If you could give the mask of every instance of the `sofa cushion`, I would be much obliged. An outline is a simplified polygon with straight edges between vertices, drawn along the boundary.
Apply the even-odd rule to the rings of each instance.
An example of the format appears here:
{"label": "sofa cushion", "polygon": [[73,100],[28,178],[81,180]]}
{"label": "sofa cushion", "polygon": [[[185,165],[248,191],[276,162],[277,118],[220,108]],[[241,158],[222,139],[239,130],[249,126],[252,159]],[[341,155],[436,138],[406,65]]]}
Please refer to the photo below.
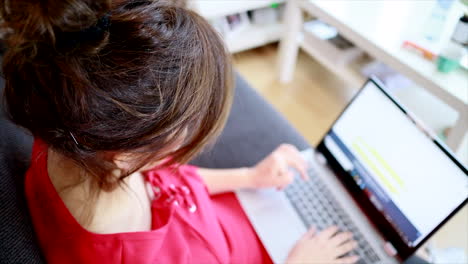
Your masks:
{"label": "sofa cushion", "polygon": [[199,157],[192,161],[193,164],[203,167],[216,168],[230,168],[254,165],[282,143],[287,143],[292,144],[301,150],[310,147],[304,138],[291,126],[287,120],[268,103],[241,77],[237,75],[236,80],[234,100],[230,115],[226,125],[222,133],[213,146],[207,148]]}
{"label": "sofa cushion", "polygon": [[[40,251],[35,240],[31,222],[29,216],[23,190],[23,184],[24,174],[28,167],[32,143],[32,137],[25,131],[15,126],[6,119],[2,107],[0,110],[0,199],[1,203],[0,218],[0,263],[44,263],[42,259]],[[0,95],[2,95],[4,80],[0,78]]]}

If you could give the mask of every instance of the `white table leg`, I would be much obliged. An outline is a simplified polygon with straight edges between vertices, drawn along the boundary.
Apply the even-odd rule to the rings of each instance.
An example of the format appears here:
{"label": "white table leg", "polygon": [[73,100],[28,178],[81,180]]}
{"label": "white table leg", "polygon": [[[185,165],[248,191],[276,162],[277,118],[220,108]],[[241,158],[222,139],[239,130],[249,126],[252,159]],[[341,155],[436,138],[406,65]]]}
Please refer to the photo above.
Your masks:
{"label": "white table leg", "polygon": [[465,106],[465,111],[459,111],[459,116],[454,126],[451,130],[447,137],[447,141],[446,142],[449,147],[455,152],[456,152],[461,145],[462,142],[467,133],[468,129],[468,105],[466,108]]}
{"label": "white table leg", "polygon": [[289,82],[292,80],[298,53],[299,47],[299,39],[301,35],[300,33],[303,22],[303,14],[298,5],[296,0],[287,0],[286,5],[285,12],[283,18],[283,22],[285,26],[284,31],[281,38],[280,43],[278,58],[278,70],[279,78],[280,82],[285,83]]}

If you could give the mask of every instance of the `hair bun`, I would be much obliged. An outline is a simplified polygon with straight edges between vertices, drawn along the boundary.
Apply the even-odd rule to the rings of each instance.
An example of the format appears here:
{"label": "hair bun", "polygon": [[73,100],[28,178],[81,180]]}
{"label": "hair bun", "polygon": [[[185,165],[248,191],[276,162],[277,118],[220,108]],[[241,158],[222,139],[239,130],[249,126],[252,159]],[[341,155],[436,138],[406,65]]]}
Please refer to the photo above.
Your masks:
{"label": "hair bun", "polygon": [[[94,50],[102,46],[106,38],[104,29],[109,23],[109,18],[107,15],[111,6],[111,0],[44,0],[40,1],[32,0],[27,1],[9,0],[2,0],[0,3],[0,15],[3,19],[3,28],[6,33],[5,38],[8,46],[18,48],[26,55],[29,49],[31,57],[38,54],[38,50],[47,49],[50,51],[67,52],[71,50],[82,49]],[[83,45],[77,45],[81,43],[79,38],[83,38]]]}
{"label": "hair bun", "polygon": [[80,31],[72,32],[61,32],[56,35],[56,46],[61,50],[71,49],[81,44],[92,42],[96,42],[103,39],[105,34],[109,32],[108,31],[110,26],[110,14],[108,13],[98,20],[96,24],[88,28],[84,29]]}

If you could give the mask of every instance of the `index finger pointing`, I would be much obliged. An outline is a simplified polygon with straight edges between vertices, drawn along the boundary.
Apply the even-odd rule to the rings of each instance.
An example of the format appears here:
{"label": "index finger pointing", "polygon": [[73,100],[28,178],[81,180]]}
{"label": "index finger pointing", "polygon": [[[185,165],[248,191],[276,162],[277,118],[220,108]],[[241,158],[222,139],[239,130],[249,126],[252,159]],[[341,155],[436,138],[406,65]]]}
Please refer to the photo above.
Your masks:
{"label": "index finger pointing", "polygon": [[309,179],[309,176],[307,172],[307,163],[296,148],[291,146],[291,148],[285,148],[285,159],[288,165],[294,168],[299,172],[302,179],[307,180]]}

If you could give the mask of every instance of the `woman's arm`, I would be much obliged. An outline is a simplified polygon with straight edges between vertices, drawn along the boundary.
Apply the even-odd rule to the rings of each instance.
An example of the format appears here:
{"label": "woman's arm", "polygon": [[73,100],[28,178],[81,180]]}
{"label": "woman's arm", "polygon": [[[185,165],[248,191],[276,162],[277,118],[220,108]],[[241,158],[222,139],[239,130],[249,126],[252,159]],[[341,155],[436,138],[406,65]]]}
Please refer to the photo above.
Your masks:
{"label": "woman's arm", "polygon": [[294,174],[290,168],[293,168],[300,172],[302,178],[307,179],[306,167],[306,163],[300,155],[298,150],[293,145],[282,144],[269,155],[253,167],[249,168],[225,169],[211,169],[199,168],[198,172],[207,186],[210,194],[215,194],[232,191],[243,188],[274,188],[283,189],[294,180]]}
{"label": "woman's arm", "polygon": [[207,187],[210,194],[215,194],[232,191],[237,189],[246,188],[252,188],[251,176],[249,174],[251,173],[249,168],[227,169],[213,169],[199,168],[198,172],[204,181]]}

